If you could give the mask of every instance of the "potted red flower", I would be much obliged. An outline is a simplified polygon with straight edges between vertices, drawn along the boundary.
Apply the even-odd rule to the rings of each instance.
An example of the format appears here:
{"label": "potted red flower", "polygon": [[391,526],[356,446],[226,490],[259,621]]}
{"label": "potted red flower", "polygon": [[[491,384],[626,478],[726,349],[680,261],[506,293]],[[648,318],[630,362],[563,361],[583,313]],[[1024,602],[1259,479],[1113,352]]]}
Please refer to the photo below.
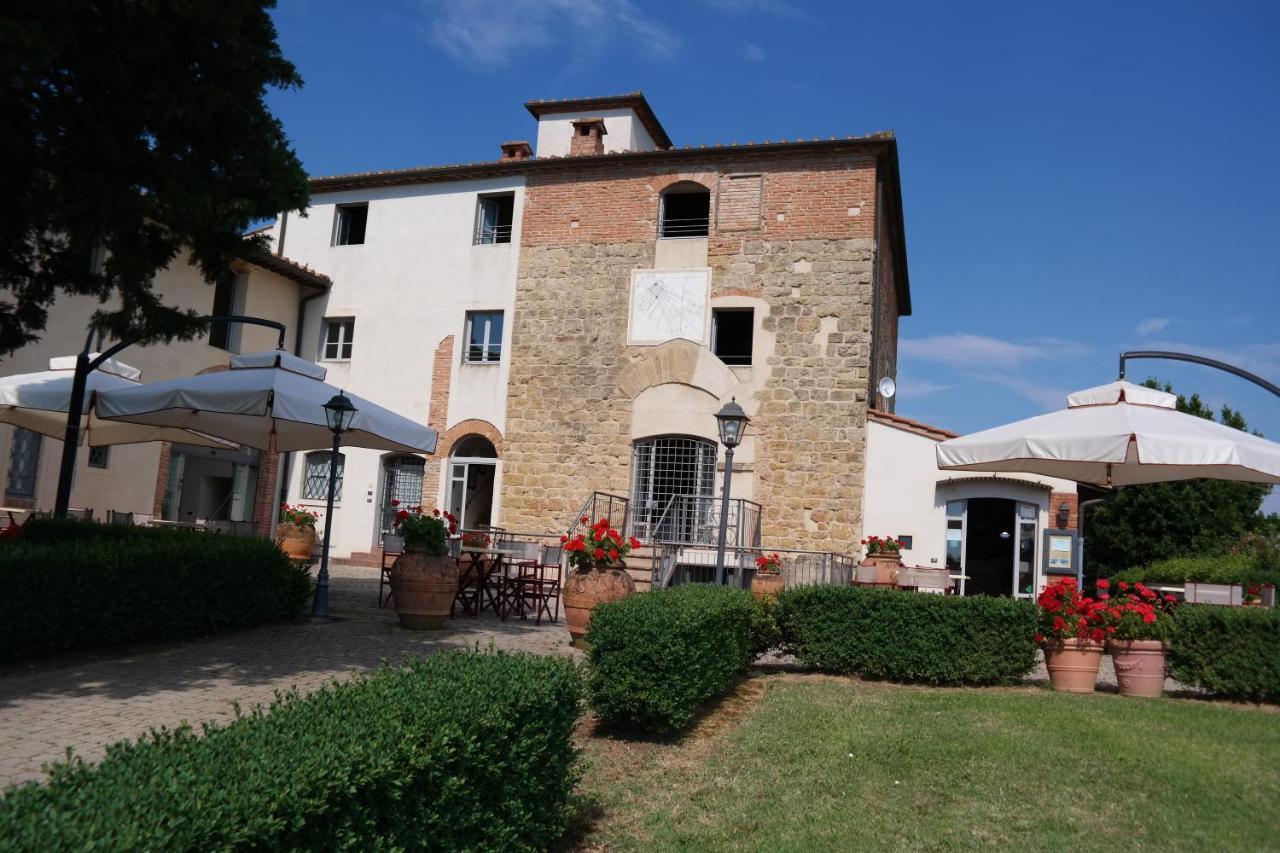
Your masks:
{"label": "potted red flower", "polygon": [[901,541],[895,538],[880,537],[872,535],[862,540],[866,555],[864,561],[855,569],[855,583],[862,586],[871,586],[885,588],[893,588],[896,584],[898,573],[902,566],[900,553],[902,546]]}
{"label": "potted red flower", "polygon": [[[437,509],[427,514],[420,505],[407,509],[397,509],[394,518],[395,531],[403,539],[404,549],[393,564],[389,573],[393,604],[402,627],[414,630],[427,630],[441,628],[450,616],[458,585],[459,572],[456,561],[448,556],[448,538],[457,532],[457,519],[449,513]],[[393,507],[399,507],[399,501],[393,501]]]}
{"label": "potted red flower", "polygon": [[461,542],[461,547],[466,548],[483,549],[488,547],[490,543],[490,538],[486,533],[475,531],[462,533]]}
{"label": "potted red flower", "polygon": [[1173,595],[1161,596],[1140,582],[1132,585],[1121,581],[1113,595],[1109,580],[1098,580],[1099,620],[1107,637],[1107,648],[1112,656],[1120,694],[1125,696],[1158,697],[1162,695],[1165,677],[1165,649],[1172,627],[1172,612],[1177,600]]}
{"label": "potted red flower", "polygon": [[1082,693],[1094,693],[1107,631],[1100,622],[1099,611],[1104,604],[1082,594],[1073,578],[1064,578],[1048,585],[1038,598],[1038,630],[1035,639],[1042,646],[1051,682],[1056,691]]}
{"label": "potted red flower", "polygon": [[293,560],[310,560],[317,539],[316,528],[318,514],[303,507],[282,504],[278,524],[275,531],[275,538],[287,555]]}
{"label": "potted red flower", "polygon": [[785,584],[782,574],[782,558],[778,553],[759,556],[755,561],[756,569],[751,582],[751,589],[756,599],[775,598],[783,591]]}
{"label": "potted red flower", "polygon": [[[622,598],[636,591],[634,581],[626,570],[624,558],[634,548],[640,547],[641,543],[633,537],[624,539],[619,531],[611,527],[608,518],[602,518],[572,537],[560,536],[571,570],[562,592],[566,623],[574,644],[581,644],[589,625],[591,611],[598,604]],[[588,515],[579,520],[584,525],[591,524]]]}

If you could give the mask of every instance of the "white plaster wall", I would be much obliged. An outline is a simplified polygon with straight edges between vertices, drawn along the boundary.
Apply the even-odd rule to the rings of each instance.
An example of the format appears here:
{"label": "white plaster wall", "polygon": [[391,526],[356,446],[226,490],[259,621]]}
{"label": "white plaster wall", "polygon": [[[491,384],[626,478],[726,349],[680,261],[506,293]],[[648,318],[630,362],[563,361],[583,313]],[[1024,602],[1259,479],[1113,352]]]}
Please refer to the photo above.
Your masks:
{"label": "white plaster wall", "polygon": [[[72,508],[92,508],[99,519],[105,519],[108,510],[152,515],[161,447],[160,443],[112,446],[107,469],[89,468],[87,447],[78,449],[71,499]],[[76,354],[83,348],[88,320],[99,306],[95,298],[58,295],[41,339],[0,361],[0,374],[5,376],[47,370],[50,357]],[[210,366],[227,363],[231,352],[209,346],[204,337],[193,341],[127,348],[118,359],[141,370],[143,383],[193,375]],[[250,266],[248,271],[244,307],[245,313],[283,322],[288,330],[287,344],[292,345],[299,293],[305,288],[272,272]],[[166,303],[208,314],[212,311],[214,290],[184,253],[155,278],[155,288]],[[36,494],[36,508],[51,509],[55,502],[62,447],[60,439],[42,438]],[[240,350],[276,348],[277,334],[273,329],[245,326],[241,334]],[[0,488],[7,480],[12,427],[0,424]]]}
{"label": "white plaster wall", "polygon": [[544,115],[539,119],[535,151],[536,157],[569,156],[574,121],[585,118],[603,118],[605,122],[604,151],[608,153],[623,151],[644,151],[655,150],[657,146],[631,108],[563,113]]}
{"label": "white plaster wall", "polygon": [[[418,422],[427,423],[435,349],[448,334],[456,337],[446,427],[470,418],[486,420],[503,430],[523,193],[523,178],[503,178],[325,194],[314,198],[306,217],[290,215],[283,246],[284,255],[327,273],[334,281],[330,294],[310,304],[302,340],[304,357],[319,358],[324,317],[355,317],[354,345],[350,362],[323,362],[330,382]],[[343,497],[335,513],[333,542],[335,558],[370,550],[376,540],[380,509],[382,452],[347,447]],[[467,310],[504,310],[503,360],[497,365],[461,366]],[[508,244],[472,245],[478,194],[514,191],[515,197],[512,241]],[[369,202],[366,243],[352,246],[331,246],[336,204]],[[322,507],[324,502],[301,500],[303,454],[295,454],[290,467],[290,500]],[[443,507],[443,490],[435,499]],[[433,456],[427,465],[440,464]]]}
{"label": "white plaster wall", "polygon": [[941,471],[937,468],[935,452],[936,440],[869,419],[867,425],[866,483],[863,530],[865,535],[893,536],[908,535],[913,536],[913,548],[903,552],[903,560],[910,565],[945,566],[946,501],[982,497],[1006,498],[1034,504],[1039,508],[1039,531],[1050,528],[1049,490],[1036,483],[1048,486],[1054,491],[1075,493],[1075,482],[1034,475],[1013,474],[1001,475],[1002,480],[938,485],[938,481],[974,477],[972,472]]}

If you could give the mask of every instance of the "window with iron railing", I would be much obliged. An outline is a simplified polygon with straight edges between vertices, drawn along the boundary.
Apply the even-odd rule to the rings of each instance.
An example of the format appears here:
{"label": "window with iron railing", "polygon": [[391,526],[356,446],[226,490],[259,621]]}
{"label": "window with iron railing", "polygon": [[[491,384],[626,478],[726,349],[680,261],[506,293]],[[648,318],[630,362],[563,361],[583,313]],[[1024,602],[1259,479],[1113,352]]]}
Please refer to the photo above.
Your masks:
{"label": "window with iron railing", "polygon": [[473,242],[476,245],[511,243],[514,213],[514,192],[505,194],[480,196],[478,200],[475,232]]}
{"label": "window with iron railing", "polygon": [[[330,451],[314,451],[306,454],[303,478],[302,498],[306,500],[327,500],[330,463],[332,455]],[[345,464],[345,454],[339,453],[335,482],[335,501],[341,501]]]}
{"label": "window with iron railing", "polygon": [[664,238],[693,237],[704,237],[709,234],[710,192],[702,185],[690,182],[683,182],[674,185],[662,195],[659,228],[659,237]]}
{"label": "window with iron railing", "polygon": [[17,426],[13,432],[8,473],[5,492],[7,496],[22,498],[33,498],[35,493],[41,446],[41,435]]}
{"label": "window with iron railing", "polygon": [[498,363],[501,359],[503,328],[503,311],[473,311],[466,314],[466,336],[467,344],[463,353],[463,362],[467,364],[488,363]]}

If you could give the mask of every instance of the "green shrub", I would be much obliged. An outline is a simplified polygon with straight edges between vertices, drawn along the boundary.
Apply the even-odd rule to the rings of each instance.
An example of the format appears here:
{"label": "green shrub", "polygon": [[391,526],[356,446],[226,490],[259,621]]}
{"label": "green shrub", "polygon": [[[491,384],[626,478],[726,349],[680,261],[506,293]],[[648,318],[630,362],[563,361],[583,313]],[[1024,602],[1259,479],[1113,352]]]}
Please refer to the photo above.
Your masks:
{"label": "green shrub", "polygon": [[598,606],[593,612],[586,639],[589,645],[587,692],[592,709],[607,724],[630,730],[659,733],[673,732],[689,725],[701,704],[727,690],[756,656],[758,647],[766,641],[767,627],[750,591],[699,584],[688,584],[669,589],[656,590]]}
{"label": "green shrub", "polygon": [[258,711],[198,736],[189,729],[156,733],[111,747],[96,767],[75,761],[57,765],[48,782],[12,788],[0,802],[0,850],[363,850],[367,849],[540,850],[563,835],[577,765],[570,737],[580,713],[581,686],[575,666],[568,659],[496,653],[452,652],[321,690],[306,697],[284,696],[267,713]]}
{"label": "green shrub", "polygon": [[1225,697],[1255,701],[1280,702],[1280,610],[1270,608],[1182,605],[1175,612],[1175,635],[1168,653],[1168,663],[1171,675],[1182,683],[1196,686]]}
{"label": "green shrub", "polygon": [[794,654],[801,663],[826,672],[857,675],[863,678],[945,685],[1006,683],[1022,678],[1035,666],[1035,606],[1028,601],[1003,598],[942,596],[844,586],[810,586],[785,591],[779,599],[776,614],[784,650]]}
{"label": "green shrub", "polygon": [[1280,584],[1280,569],[1264,567],[1255,555],[1245,554],[1215,554],[1217,555],[1181,557],[1158,561],[1147,566],[1127,569],[1114,575],[1111,580],[1162,585],[1180,585],[1189,580],[1204,583],[1237,584],[1263,583]]}
{"label": "green shrub", "polygon": [[[308,569],[292,562],[271,540],[193,532],[116,527],[79,522],[57,522],[36,526],[37,536],[0,547],[0,659],[13,660],[46,653],[134,641],[200,636],[298,617],[303,613],[310,586]],[[41,538],[65,525],[76,533],[60,538]]]}

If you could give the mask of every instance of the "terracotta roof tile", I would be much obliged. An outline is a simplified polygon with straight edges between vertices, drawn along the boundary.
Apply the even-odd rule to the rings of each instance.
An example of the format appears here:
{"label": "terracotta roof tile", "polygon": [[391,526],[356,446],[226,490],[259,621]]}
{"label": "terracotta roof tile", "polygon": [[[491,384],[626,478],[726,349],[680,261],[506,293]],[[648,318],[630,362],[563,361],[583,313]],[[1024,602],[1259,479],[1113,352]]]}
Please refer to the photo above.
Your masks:
{"label": "terracotta roof tile", "polygon": [[957,437],[960,434],[941,428],[932,426],[910,419],[876,409],[868,409],[868,419],[893,427],[934,439],[939,441]]}

